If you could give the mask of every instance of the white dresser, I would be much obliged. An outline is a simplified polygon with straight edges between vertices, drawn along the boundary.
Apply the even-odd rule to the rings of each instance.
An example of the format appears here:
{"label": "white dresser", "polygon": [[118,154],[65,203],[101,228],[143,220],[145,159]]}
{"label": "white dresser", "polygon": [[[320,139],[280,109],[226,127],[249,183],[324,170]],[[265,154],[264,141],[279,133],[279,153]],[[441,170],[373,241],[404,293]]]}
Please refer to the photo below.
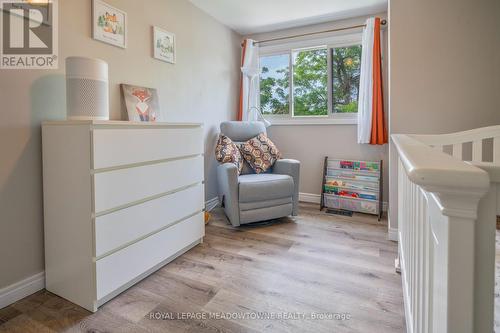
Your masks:
{"label": "white dresser", "polygon": [[129,287],[202,241],[204,234],[203,210],[204,206],[204,193],[203,130],[201,124],[137,123],[120,121],[63,121],[42,123],[43,145],[43,175],[46,289],[91,311],[96,311],[98,307]]}

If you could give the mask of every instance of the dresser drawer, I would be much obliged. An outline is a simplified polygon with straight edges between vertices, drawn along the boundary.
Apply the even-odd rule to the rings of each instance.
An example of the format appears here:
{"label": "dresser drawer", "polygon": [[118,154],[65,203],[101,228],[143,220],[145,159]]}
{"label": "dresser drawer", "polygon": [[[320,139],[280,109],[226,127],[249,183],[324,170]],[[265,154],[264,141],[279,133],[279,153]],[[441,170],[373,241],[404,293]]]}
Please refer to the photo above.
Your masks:
{"label": "dresser drawer", "polygon": [[172,128],[161,128],[149,129],[145,128],[133,129],[93,129],[93,169],[105,168],[137,163],[194,155],[203,153],[203,131],[202,127],[178,127]]}
{"label": "dresser drawer", "polygon": [[95,213],[99,213],[114,208],[167,192],[175,189],[202,181],[204,176],[203,171],[204,164],[202,155],[189,158],[130,168],[116,170],[99,173],[94,174],[94,186],[95,194],[94,199]]}
{"label": "dresser drawer", "polygon": [[123,245],[149,234],[182,219],[203,209],[204,195],[203,185],[200,182],[198,185],[149,201],[120,210],[112,213],[97,217],[95,221],[95,236],[96,258]]}
{"label": "dresser drawer", "polygon": [[126,284],[186,247],[204,236],[204,229],[203,214],[200,213],[190,218],[185,220],[129,246],[117,252],[103,258],[96,262],[96,273],[97,299],[101,299],[105,296]]}

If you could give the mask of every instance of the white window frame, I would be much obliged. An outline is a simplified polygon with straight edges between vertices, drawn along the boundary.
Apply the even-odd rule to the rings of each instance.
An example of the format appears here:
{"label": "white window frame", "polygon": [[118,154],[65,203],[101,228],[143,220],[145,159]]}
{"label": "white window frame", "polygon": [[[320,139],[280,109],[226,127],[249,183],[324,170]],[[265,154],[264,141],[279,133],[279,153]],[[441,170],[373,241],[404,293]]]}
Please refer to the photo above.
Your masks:
{"label": "white window frame", "polygon": [[[289,54],[289,99],[290,111],[288,115],[282,115],[262,114],[266,119],[270,121],[272,125],[329,125],[333,124],[344,125],[354,125],[358,123],[358,113],[334,113],[332,109],[332,65],[330,49],[334,48],[361,45],[362,37],[362,32],[326,37],[324,38],[306,39],[284,43],[265,45],[259,47],[259,59],[263,56],[267,56]],[[296,51],[311,49],[317,49],[320,48],[327,48],[328,66],[327,72],[328,78],[327,82],[328,98],[328,115],[308,116],[293,116],[293,58],[292,53]]]}

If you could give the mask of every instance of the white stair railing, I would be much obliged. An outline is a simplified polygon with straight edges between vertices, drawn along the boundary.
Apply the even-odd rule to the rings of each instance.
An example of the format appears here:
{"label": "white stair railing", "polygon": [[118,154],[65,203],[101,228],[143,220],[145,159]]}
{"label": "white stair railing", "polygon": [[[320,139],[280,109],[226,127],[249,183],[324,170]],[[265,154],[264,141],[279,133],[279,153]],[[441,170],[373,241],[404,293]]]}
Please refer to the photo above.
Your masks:
{"label": "white stair railing", "polygon": [[[496,183],[500,178],[500,164],[492,162],[484,162],[483,149],[483,140],[493,138],[493,159],[498,162],[500,126],[458,133],[442,135],[391,135],[399,155],[398,178],[398,214],[399,256],[402,274],[407,327],[408,332],[465,333],[493,332],[493,310],[495,250],[495,219],[497,202]],[[472,142],[472,156],[476,165],[463,161],[462,147],[465,142]],[[453,149],[450,156],[442,151],[445,145],[451,145]]]}
{"label": "white stair railing", "polygon": [[[474,162],[484,162],[485,158],[487,154],[483,151],[483,142],[486,140],[491,140],[491,160],[496,166],[500,165],[500,126],[496,126],[484,127],[471,130],[446,134],[432,135],[409,135],[412,137],[423,143],[442,151],[447,146],[451,146],[451,152],[453,156],[460,160],[468,160]],[[464,156],[464,151],[463,147],[467,144],[471,144],[471,158],[465,159]]]}
{"label": "white stair railing", "polygon": [[[454,157],[460,160],[469,161],[473,164],[489,172],[491,177],[493,177],[492,182],[499,183],[500,174],[500,125],[496,125],[459,132],[435,135],[409,135],[419,141],[444,152],[448,145],[448,152]],[[497,187],[497,215],[500,215],[500,187]],[[469,144],[469,156],[466,156],[465,151]]]}

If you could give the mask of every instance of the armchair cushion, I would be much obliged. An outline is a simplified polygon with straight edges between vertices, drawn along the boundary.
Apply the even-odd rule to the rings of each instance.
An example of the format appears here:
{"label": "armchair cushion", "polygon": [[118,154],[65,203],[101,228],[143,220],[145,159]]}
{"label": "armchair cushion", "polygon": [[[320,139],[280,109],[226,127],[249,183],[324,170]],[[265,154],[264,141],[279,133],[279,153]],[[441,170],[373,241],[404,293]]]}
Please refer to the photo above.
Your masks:
{"label": "armchair cushion", "polygon": [[292,201],[292,197],[284,197],[286,198],[275,199],[262,201],[246,202],[241,202],[239,203],[240,211],[245,211],[264,208],[280,206],[290,204],[290,206],[293,202]]}
{"label": "armchair cushion", "polygon": [[220,131],[230,138],[234,141],[238,141],[243,142],[248,140],[256,136],[261,133],[266,134],[266,128],[262,122],[258,121],[227,121],[220,124]]}
{"label": "armchair cushion", "polygon": [[253,174],[241,175],[238,177],[239,187],[239,203],[262,202],[276,199],[291,198],[294,193],[294,182],[292,177],[288,175],[273,174],[264,174]]}
{"label": "armchair cushion", "polygon": [[272,141],[263,133],[251,139],[240,145],[240,151],[244,158],[252,168],[257,174],[265,172],[271,168],[277,160],[281,158],[281,154]]}
{"label": "armchair cushion", "polygon": [[223,134],[220,134],[215,150],[215,155],[218,162],[223,163],[231,163],[235,164],[238,170],[238,174],[241,173],[244,161],[239,150],[239,147],[228,137]]}

